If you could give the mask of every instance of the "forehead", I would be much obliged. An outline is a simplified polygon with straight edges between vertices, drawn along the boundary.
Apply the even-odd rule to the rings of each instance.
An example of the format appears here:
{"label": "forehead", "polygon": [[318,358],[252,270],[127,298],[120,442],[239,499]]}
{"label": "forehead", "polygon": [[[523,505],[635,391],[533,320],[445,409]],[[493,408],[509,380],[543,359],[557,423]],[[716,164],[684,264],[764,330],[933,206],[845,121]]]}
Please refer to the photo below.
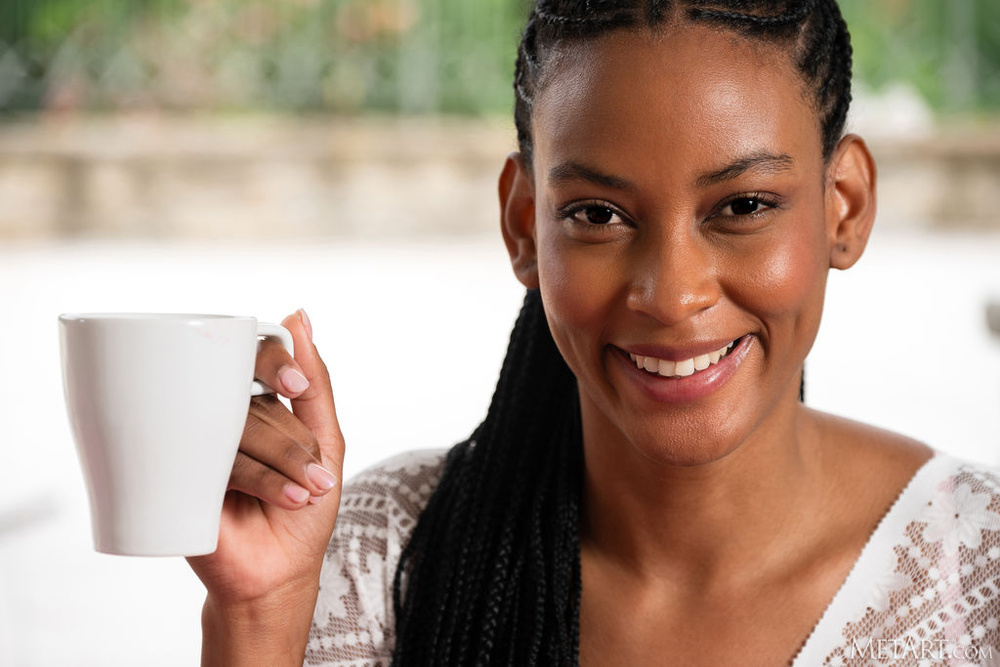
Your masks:
{"label": "forehead", "polygon": [[532,124],[536,157],[589,159],[603,163],[608,161],[658,163],[661,169],[677,169],[679,159],[690,169],[707,168],[736,156],[763,151],[821,162],[821,142],[819,122],[804,83],[788,55],[775,46],[751,42],[730,32],[693,24],[656,31],[645,29],[616,31],[597,39],[569,43],[549,62],[541,92],[535,102]]}

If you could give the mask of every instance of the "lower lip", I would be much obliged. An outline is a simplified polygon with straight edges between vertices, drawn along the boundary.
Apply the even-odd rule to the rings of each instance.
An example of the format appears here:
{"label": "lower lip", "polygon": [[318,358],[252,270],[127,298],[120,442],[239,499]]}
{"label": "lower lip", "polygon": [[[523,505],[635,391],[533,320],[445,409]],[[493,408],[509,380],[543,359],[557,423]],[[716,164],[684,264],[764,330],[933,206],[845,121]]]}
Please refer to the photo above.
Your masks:
{"label": "lower lip", "polygon": [[616,356],[622,364],[627,375],[647,397],[654,401],[664,403],[681,403],[695,401],[711,394],[721,388],[735,373],[746,357],[753,343],[753,338],[747,335],[742,337],[734,348],[716,364],[711,365],[706,369],[685,377],[665,377],[652,374],[644,370],[639,369],[627,353],[619,348],[613,348]]}

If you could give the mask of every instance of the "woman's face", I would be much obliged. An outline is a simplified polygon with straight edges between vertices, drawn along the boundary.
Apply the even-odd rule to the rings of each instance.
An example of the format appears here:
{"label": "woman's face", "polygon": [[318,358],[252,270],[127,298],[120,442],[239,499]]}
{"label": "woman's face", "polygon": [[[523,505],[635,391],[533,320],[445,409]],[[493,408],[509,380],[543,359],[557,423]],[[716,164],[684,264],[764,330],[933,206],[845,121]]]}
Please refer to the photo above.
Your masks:
{"label": "woman's face", "polygon": [[534,242],[537,254],[537,277],[554,339],[578,379],[586,438],[624,438],[650,459],[687,465],[719,459],[756,434],[781,432],[794,418],[800,370],[819,328],[832,235],[825,220],[824,164],[817,115],[798,74],[779,50],[749,43],[733,34],[694,25],[657,33],[618,31],[600,39],[573,44],[551,63],[533,117]]}

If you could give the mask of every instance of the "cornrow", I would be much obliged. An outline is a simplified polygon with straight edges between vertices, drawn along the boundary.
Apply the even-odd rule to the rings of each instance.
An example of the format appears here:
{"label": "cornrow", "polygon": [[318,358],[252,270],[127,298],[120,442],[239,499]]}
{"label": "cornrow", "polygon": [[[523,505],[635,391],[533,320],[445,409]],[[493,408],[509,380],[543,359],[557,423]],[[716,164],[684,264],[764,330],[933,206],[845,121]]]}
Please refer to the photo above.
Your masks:
{"label": "cornrow", "polygon": [[738,30],[748,31],[773,29],[787,26],[796,28],[814,8],[815,0],[804,0],[798,3],[798,7],[790,11],[773,15],[759,15],[716,9],[692,7],[687,13],[692,20],[707,20],[725,23]]}
{"label": "cornrow", "polygon": [[745,36],[782,45],[787,42],[803,80],[812,92],[820,120],[823,154],[828,159],[842,136],[851,99],[852,50],[848,31],[835,0],[649,0],[643,12],[641,2],[603,2],[587,3],[570,0],[541,0],[528,19],[515,66],[515,121],[520,152],[530,167],[532,156],[531,115],[535,98],[544,82],[541,76],[545,62],[559,44],[604,34],[620,28],[646,26],[651,28],[666,23],[681,10],[686,20],[712,24],[737,32]]}
{"label": "cornrow", "polygon": [[[552,340],[539,291],[529,289],[512,332],[508,349],[487,415],[469,439],[453,447],[447,455],[442,476],[401,555],[393,583],[396,642],[392,665],[500,665],[521,666],[578,664],[581,589],[579,527],[582,496],[583,461],[577,383]],[[786,49],[812,96],[819,121],[824,157],[830,158],[842,134],[850,99],[851,50],[848,32],[834,0],[538,0],[526,23],[514,70],[515,120],[521,157],[530,168],[532,157],[531,117],[534,102],[545,85],[546,64],[561,44],[593,38],[620,29],[661,26],[672,20],[708,23]]]}

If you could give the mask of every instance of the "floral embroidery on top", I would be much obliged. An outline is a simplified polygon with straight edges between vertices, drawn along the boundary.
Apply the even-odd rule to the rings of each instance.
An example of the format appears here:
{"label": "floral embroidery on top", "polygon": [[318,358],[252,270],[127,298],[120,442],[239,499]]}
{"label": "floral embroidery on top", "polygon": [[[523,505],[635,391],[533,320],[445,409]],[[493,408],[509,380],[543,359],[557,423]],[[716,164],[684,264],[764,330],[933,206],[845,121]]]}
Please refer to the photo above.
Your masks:
{"label": "floral embroidery on top", "polygon": [[356,476],[344,486],[336,529],[327,550],[320,578],[320,589],[304,664],[343,667],[386,667],[390,663],[395,640],[392,601],[393,580],[401,552],[440,477],[446,450],[411,452],[395,457]]}
{"label": "floral embroidery on top", "polygon": [[[889,666],[896,667],[1000,665],[1000,475],[990,469],[944,458],[926,485],[917,491],[916,504],[903,513],[890,509],[895,528],[881,536],[883,563],[862,560],[867,577],[847,600],[844,615],[822,627],[823,651],[802,664],[847,667]],[[443,471],[446,450],[405,453],[358,475],[344,487],[337,527],[326,554],[305,664],[331,667],[389,667],[395,642],[392,587],[399,556]]]}
{"label": "floral embroidery on top", "polygon": [[823,660],[823,665],[846,667],[890,666],[897,667],[1000,665],[1000,477],[994,470],[954,461],[926,492],[922,510],[915,511],[901,535],[885,536],[894,541],[890,567],[873,583],[864,612],[843,626],[836,648]]}
{"label": "floral embroidery on top", "polygon": [[1000,531],[1000,516],[994,511],[987,509],[993,498],[990,493],[975,493],[968,483],[962,483],[952,492],[938,490],[926,514],[927,527],[924,534],[925,539],[930,542],[941,542],[946,556],[957,555],[960,544],[972,550],[980,547],[984,530]]}
{"label": "floral embroidery on top", "polygon": [[879,612],[886,611],[890,604],[890,597],[892,593],[904,589],[912,583],[909,575],[899,571],[899,557],[895,553],[890,561],[889,566],[874,586],[868,602],[867,607]]}

